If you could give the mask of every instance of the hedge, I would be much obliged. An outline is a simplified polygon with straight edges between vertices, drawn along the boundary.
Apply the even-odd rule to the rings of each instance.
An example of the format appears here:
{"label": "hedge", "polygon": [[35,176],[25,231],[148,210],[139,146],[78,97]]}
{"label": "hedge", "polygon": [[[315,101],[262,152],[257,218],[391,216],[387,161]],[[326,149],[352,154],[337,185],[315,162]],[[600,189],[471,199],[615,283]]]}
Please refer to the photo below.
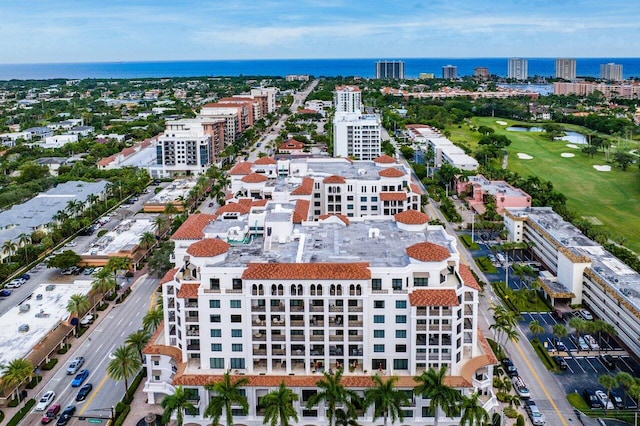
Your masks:
{"label": "hedge", "polygon": [[57,358],[53,358],[48,362],[42,366],[42,370],[47,371],[52,370],[55,365],[57,364],[58,360]]}
{"label": "hedge", "polygon": [[549,370],[556,370],[556,365],[550,356],[548,352],[537,338],[533,338],[530,342],[532,346],[545,366]]}
{"label": "hedge", "polygon": [[115,425],[113,426],[121,426],[124,422],[131,409],[130,405],[125,405],[124,408],[113,424]]}
{"label": "hedge", "polygon": [[38,383],[42,380],[42,376],[38,375],[36,376],[35,376],[27,383],[26,388],[27,389],[32,389],[36,387]]}
{"label": "hedge", "polygon": [[60,349],[58,349],[57,354],[66,354],[70,348],[71,346],[72,345],[67,343]]}
{"label": "hedge", "polygon": [[32,407],[36,404],[36,400],[32,398],[28,400],[22,408],[8,421],[7,426],[17,426],[22,419],[31,411]]}

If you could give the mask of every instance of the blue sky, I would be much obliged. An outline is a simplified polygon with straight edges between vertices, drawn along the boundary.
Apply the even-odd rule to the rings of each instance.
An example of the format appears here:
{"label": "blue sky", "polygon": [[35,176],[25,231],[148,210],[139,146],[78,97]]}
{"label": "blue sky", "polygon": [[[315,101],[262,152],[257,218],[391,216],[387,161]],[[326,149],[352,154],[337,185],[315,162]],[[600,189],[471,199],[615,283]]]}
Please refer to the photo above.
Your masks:
{"label": "blue sky", "polygon": [[0,30],[0,63],[30,63],[202,59],[336,58],[480,57],[639,57],[638,41],[640,37],[640,0],[382,0],[102,0],[0,0],[0,16],[4,17]]}

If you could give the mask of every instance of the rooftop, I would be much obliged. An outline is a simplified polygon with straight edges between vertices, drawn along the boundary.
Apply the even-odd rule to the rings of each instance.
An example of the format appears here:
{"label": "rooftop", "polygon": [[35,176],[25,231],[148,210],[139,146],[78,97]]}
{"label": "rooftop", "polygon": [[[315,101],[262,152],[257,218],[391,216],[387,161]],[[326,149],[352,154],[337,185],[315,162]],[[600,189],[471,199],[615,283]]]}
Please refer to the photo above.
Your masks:
{"label": "rooftop", "polygon": [[151,218],[141,218],[137,217],[134,219],[128,219],[121,222],[111,231],[101,237],[96,239],[84,253],[81,253],[82,256],[116,256],[120,252],[131,252],[138,245],[141,235],[147,232],[154,232],[155,226]]}
{"label": "rooftop", "polygon": [[[311,177],[320,177],[339,176],[348,179],[373,180],[381,180],[381,171],[386,170],[372,161],[352,161],[345,159],[340,159],[336,158],[332,159],[291,159],[289,165],[289,169],[293,175],[305,175]],[[391,167],[398,170],[403,175],[409,176],[408,172],[402,165],[398,164]],[[383,175],[388,174],[393,174],[393,172],[384,172]],[[397,174],[391,177],[396,177],[400,174]],[[296,174],[296,169],[300,172]],[[305,169],[306,173],[302,172]]]}
{"label": "rooftop", "polygon": [[491,195],[502,194],[506,196],[521,196],[525,197],[529,195],[519,188],[514,187],[504,181],[490,181],[485,177],[481,175],[477,175],[473,176],[469,176],[468,183],[475,185],[480,185],[484,191]]}
{"label": "rooftop", "polygon": [[171,202],[178,201],[180,197],[186,197],[191,189],[196,186],[196,181],[191,179],[179,179],[174,181],[168,186],[148,200],[145,204],[166,204]]}

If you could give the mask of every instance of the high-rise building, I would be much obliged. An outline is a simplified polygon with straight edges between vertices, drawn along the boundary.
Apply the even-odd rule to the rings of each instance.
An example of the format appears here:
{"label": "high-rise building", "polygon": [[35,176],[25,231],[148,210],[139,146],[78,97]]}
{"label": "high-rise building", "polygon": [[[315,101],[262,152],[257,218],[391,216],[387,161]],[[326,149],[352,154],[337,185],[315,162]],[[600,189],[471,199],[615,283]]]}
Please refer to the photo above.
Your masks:
{"label": "high-rise building", "polygon": [[167,122],[165,132],[156,139],[156,163],[154,167],[162,177],[173,177],[179,175],[192,175],[197,176],[203,174],[212,163],[214,158],[214,144],[212,135],[205,128],[205,123],[214,126],[217,122],[222,126],[223,121],[203,118],[202,117],[191,119],[184,119]]}
{"label": "high-rise building", "polygon": [[442,78],[445,79],[456,79],[457,77],[457,66],[449,65],[447,65],[442,67]]}
{"label": "high-rise building", "polygon": [[361,91],[358,86],[336,86],[334,93],[334,105],[335,113],[360,113],[362,108]]}
{"label": "high-rise building", "polygon": [[475,67],[474,70],[474,77],[480,78],[481,79],[485,79],[489,78],[490,74],[488,68],[486,67]]}
{"label": "high-rise building", "polygon": [[375,65],[375,71],[376,79],[405,79],[405,65],[404,61],[378,61]]}
{"label": "high-rise building", "polygon": [[560,78],[566,80],[575,80],[576,76],[576,59],[561,58],[555,59],[555,77]]}
{"label": "high-rise building", "polygon": [[508,78],[512,79],[521,80],[526,80],[528,77],[528,63],[527,59],[521,58],[510,58],[508,61]]}
{"label": "high-rise building", "polygon": [[619,81],[623,80],[623,69],[621,64],[609,63],[605,64],[600,64],[600,78],[606,80],[615,81]]}
{"label": "high-rise building", "polygon": [[362,113],[361,92],[357,86],[337,86],[334,93],[334,104],[335,112],[333,124],[334,156],[350,157],[363,160],[373,160],[381,154],[381,121],[379,115]]}

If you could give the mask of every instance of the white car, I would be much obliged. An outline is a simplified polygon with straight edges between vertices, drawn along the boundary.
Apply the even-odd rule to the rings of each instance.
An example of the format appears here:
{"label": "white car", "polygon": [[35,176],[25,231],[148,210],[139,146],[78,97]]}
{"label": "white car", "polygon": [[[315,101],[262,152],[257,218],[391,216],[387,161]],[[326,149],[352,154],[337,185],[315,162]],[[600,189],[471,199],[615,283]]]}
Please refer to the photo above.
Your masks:
{"label": "white car", "polygon": [[15,288],[19,288],[24,283],[23,280],[19,279],[14,279],[5,285],[5,288],[11,289]]}
{"label": "white car", "polygon": [[53,401],[54,400],[56,395],[54,391],[47,391],[40,399],[38,403],[35,408],[35,411],[45,411]]}
{"label": "white car", "polygon": [[610,401],[607,395],[604,391],[600,390],[595,390],[595,394],[600,400],[605,408],[606,409],[613,409],[614,407],[613,403]]}

